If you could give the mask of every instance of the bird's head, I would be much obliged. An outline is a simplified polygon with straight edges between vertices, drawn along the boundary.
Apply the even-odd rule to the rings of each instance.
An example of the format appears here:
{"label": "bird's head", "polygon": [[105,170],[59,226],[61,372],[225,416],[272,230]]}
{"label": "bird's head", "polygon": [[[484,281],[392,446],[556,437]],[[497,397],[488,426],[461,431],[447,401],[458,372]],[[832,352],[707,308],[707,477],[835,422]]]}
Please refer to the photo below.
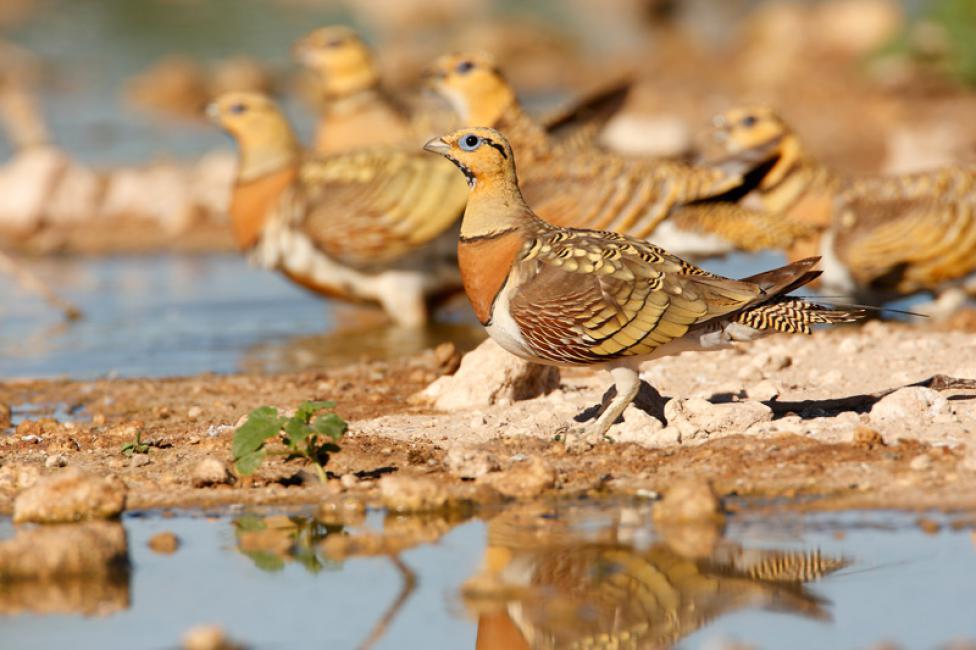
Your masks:
{"label": "bird's head", "polygon": [[706,147],[705,164],[712,164],[723,159],[744,162],[756,168],[763,166],[769,167],[760,182],[760,187],[776,185],[804,154],[798,138],[791,128],[772,108],[765,106],[745,106],[731,109],[713,118],[713,126]]}
{"label": "bird's head", "polygon": [[321,27],[300,39],[293,45],[293,56],[298,62],[319,74],[324,84],[327,94],[340,95],[359,91],[374,86],[378,81],[378,73],[370,50],[355,31],[348,27],[340,25]]}
{"label": "bird's head", "polygon": [[714,117],[711,136],[715,144],[727,154],[738,154],[745,151],[763,148],[776,149],[784,140],[792,135],[791,130],[775,111],[765,106],[747,106],[733,108]]}
{"label": "bird's head", "polygon": [[515,100],[514,91],[499,70],[492,56],[482,53],[455,53],[439,57],[427,70],[428,83],[437,93],[450,102],[460,118],[466,123],[494,126],[499,117]]}
{"label": "bird's head", "polygon": [[256,175],[260,172],[270,171],[295,160],[299,149],[295,136],[286,118],[276,103],[269,97],[260,93],[246,92],[230,92],[217,97],[207,108],[207,116],[236,140],[241,156],[241,177]]}
{"label": "bird's head", "polygon": [[512,149],[506,138],[498,131],[485,127],[468,127],[429,141],[425,144],[424,149],[441,155],[455,164],[461,171],[472,189],[483,186],[495,186],[500,182],[508,182],[515,183],[515,169]]}

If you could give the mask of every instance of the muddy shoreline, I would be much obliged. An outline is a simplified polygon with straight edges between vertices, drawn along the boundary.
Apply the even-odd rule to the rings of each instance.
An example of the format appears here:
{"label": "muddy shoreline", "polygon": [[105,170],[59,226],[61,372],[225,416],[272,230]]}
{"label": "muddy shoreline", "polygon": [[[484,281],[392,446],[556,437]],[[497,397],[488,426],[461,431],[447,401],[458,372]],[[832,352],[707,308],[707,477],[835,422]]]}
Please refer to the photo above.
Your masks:
{"label": "muddy shoreline", "polygon": [[[875,323],[796,339],[769,338],[740,351],[686,355],[649,364],[642,376],[685,411],[664,404],[672,422],[652,425],[628,411],[632,433],[624,422],[615,428],[626,441],[602,442],[582,453],[569,452],[554,434],[557,420],[599,402],[607,379],[594,372],[564,372],[557,391],[532,400],[448,413],[439,412],[417,395],[436,378],[455,369],[458,355],[445,347],[396,361],[363,363],[322,371],[269,375],[202,375],[173,379],[57,380],[13,380],[0,384],[0,403],[11,406],[18,423],[0,439],[0,513],[10,513],[16,492],[65,466],[100,475],[117,474],[129,487],[128,509],[209,508],[232,504],[273,505],[316,503],[340,494],[379,504],[378,478],[388,475],[433,477],[455,499],[480,503],[552,495],[651,495],[663,492],[678,478],[710,481],[718,495],[788,499],[800,509],[892,508],[957,510],[976,509],[976,390],[906,389],[880,400],[868,397],[874,391],[908,385],[935,373],[976,378],[976,350],[972,350],[968,319],[945,331],[927,327]],[[224,485],[194,488],[190,477],[201,460],[212,457],[230,466],[233,429],[251,409],[267,404],[290,410],[305,399],[333,399],[351,430],[327,465],[330,481],[323,486],[300,460],[273,459],[252,476]],[[715,426],[694,419],[694,405],[736,413],[773,413],[745,425],[734,416]],[[672,436],[678,412],[703,428],[699,433]],[[123,455],[120,449],[140,432],[149,454]],[[533,471],[552,477],[533,484]],[[916,412],[911,410],[918,395],[925,399]],[[795,405],[786,411],[776,403]]]}

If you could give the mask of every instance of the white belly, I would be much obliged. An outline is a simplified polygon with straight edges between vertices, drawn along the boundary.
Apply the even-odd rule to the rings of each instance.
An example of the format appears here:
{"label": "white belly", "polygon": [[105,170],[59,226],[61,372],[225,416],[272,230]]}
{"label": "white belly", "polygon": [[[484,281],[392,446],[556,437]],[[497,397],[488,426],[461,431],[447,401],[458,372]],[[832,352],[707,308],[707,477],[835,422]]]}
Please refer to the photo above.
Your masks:
{"label": "white belly", "polygon": [[694,232],[680,229],[671,221],[666,219],[658,225],[648,239],[652,243],[678,256],[685,257],[709,257],[723,255],[733,251],[733,246],[726,240],[718,235]]}
{"label": "white belly", "polygon": [[522,358],[535,361],[540,361],[532,352],[518,325],[511,316],[509,310],[510,282],[506,284],[495,299],[490,322],[486,327],[489,336],[505,350]]}

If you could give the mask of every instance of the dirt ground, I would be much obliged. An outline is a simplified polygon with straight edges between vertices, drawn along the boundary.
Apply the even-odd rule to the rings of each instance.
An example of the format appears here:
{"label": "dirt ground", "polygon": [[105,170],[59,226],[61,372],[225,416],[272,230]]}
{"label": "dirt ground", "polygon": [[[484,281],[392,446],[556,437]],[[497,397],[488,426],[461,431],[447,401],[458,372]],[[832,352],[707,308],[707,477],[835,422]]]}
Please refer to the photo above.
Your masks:
{"label": "dirt ground", "polygon": [[[379,498],[378,479],[386,474],[432,477],[458,498],[487,502],[508,495],[648,494],[665,492],[676,479],[700,478],[709,481],[720,495],[796,498],[806,508],[878,507],[960,509],[976,508],[976,389],[911,388],[885,393],[936,375],[976,379],[973,313],[965,313],[944,327],[874,323],[818,333],[808,338],[766,338],[742,350],[689,354],[647,364],[642,376],[671,401],[656,413],[668,423],[631,407],[606,440],[583,452],[568,451],[556,435],[563,420],[597,403],[609,382],[603,371],[566,371],[556,391],[535,399],[443,414],[415,396],[434,380],[457,367],[457,353],[446,346],[398,361],[359,364],[323,371],[272,375],[209,375],[157,380],[146,379],[10,381],[0,384],[0,403],[25,419],[0,438],[0,511],[10,513],[15,494],[41,477],[71,466],[99,475],[117,474],[129,486],[128,508],[215,507],[228,504],[299,504],[347,493],[369,503]],[[330,480],[323,486],[301,461],[275,458],[253,475],[209,488],[192,488],[193,469],[203,458],[214,457],[230,466],[233,429],[251,409],[265,404],[290,409],[307,399],[335,399],[338,413],[350,421],[350,432],[327,464]],[[140,432],[149,454],[123,455],[120,449]]]}

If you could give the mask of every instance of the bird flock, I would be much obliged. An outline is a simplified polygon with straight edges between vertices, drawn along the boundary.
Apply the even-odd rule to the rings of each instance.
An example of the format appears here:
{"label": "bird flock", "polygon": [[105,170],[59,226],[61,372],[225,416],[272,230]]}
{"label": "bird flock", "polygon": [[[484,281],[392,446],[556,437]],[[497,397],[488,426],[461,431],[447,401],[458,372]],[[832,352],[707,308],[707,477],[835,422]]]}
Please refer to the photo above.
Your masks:
{"label": "bird flock", "polygon": [[[599,146],[599,131],[624,102],[628,82],[613,83],[546,119],[531,118],[493,59],[484,53],[449,53],[430,63],[423,83],[445,102],[437,104],[387,92],[369,49],[352,29],[335,25],[317,30],[295,43],[294,58],[320,76],[324,97],[312,148],[302,146],[277,103],[262,94],[237,92],[217,97],[207,112],[236,142],[240,159],[229,212],[236,243],[253,261],[323,295],[347,301],[378,304],[399,326],[422,327],[439,301],[463,289],[479,321],[502,348],[529,361],[553,365],[596,365],[610,370],[617,392],[594,423],[565,427],[566,440],[593,442],[606,434],[638,392],[640,362],[685,351],[715,349],[772,332],[809,333],[813,324],[855,321],[864,314],[846,301],[875,304],[922,291],[934,293],[943,309],[976,294],[976,170],[948,168],[901,176],[844,178],[806,154],[799,136],[769,107],[739,107],[715,117],[706,152],[695,163],[620,155]],[[784,250],[788,265],[739,280],[713,275],[695,263],[734,251]],[[789,293],[817,281],[836,303],[822,304]]]}

